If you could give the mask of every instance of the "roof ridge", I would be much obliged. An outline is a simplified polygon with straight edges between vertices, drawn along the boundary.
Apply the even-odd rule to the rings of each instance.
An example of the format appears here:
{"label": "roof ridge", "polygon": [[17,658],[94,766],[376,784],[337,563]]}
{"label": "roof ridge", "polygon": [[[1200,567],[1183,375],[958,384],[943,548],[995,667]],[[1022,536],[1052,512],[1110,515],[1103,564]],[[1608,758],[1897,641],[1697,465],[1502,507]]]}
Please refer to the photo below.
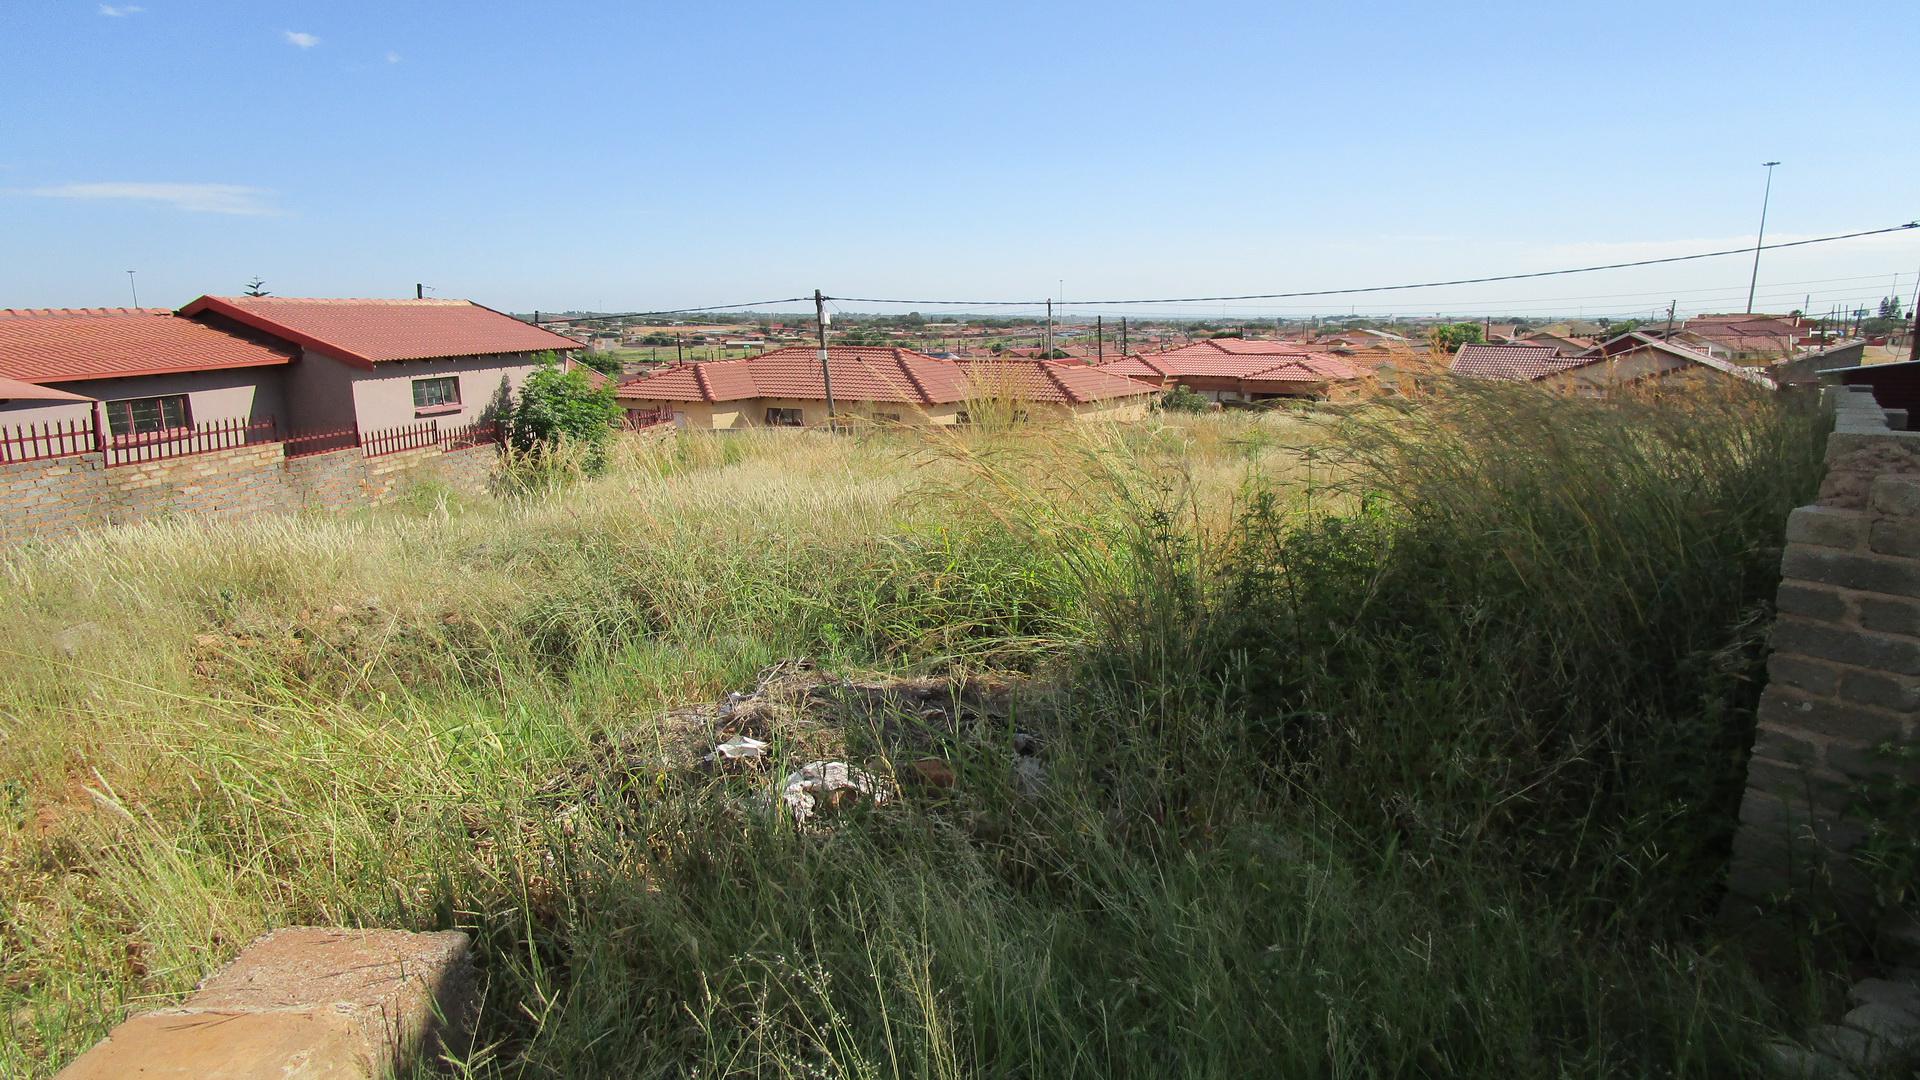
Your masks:
{"label": "roof ridge", "polygon": [[8,308],[0,309],[0,317],[11,318],[84,317],[101,317],[143,315],[156,316],[177,316],[176,311],[168,308],[136,307],[102,307],[98,308]]}
{"label": "roof ridge", "polygon": [[1058,372],[1058,366],[1050,361],[1041,361],[1042,369],[1046,378],[1053,382],[1070,404],[1086,403],[1060,376]]}
{"label": "roof ridge", "polygon": [[892,351],[894,361],[908,381],[912,388],[922,399],[924,404],[930,406],[934,403],[931,394],[903,354],[908,351],[895,346]]}

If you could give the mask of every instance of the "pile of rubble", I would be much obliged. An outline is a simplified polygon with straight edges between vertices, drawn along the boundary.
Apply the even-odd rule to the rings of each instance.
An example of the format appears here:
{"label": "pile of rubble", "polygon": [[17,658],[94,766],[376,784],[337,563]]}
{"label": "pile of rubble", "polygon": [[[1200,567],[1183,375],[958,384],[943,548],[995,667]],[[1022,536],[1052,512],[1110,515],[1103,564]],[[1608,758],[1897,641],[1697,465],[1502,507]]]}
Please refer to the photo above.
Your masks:
{"label": "pile of rubble", "polygon": [[679,707],[617,739],[596,737],[587,754],[542,786],[542,796],[561,805],[563,814],[627,793],[633,798],[671,777],[751,778],[755,804],[778,810],[802,826],[817,827],[851,805],[882,806],[901,799],[904,789],[952,789],[960,782],[949,756],[957,743],[1005,740],[1012,779],[1021,791],[1032,794],[1044,781],[1040,737],[1014,728],[1015,701],[1022,684],[1000,678],[854,678],[828,675],[806,659],[782,661],[761,672],[752,691],[735,692],[712,704]]}

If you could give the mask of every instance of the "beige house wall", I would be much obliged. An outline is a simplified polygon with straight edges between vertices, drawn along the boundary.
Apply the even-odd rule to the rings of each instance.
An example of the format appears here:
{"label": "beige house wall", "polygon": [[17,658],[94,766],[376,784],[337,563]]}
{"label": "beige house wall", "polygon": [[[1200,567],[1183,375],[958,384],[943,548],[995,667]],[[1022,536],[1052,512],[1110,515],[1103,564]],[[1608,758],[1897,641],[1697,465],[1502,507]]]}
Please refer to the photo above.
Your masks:
{"label": "beige house wall", "polygon": [[[364,432],[383,430],[436,420],[442,429],[455,428],[495,417],[509,405],[529,374],[539,366],[533,354],[524,353],[380,362],[371,370],[349,365],[308,348],[289,374],[288,397],[294,423],[302,430],[333,430],[357,426]],[[458,409],[422,411],[413,407],[412,384],[416,379],[450,375],[459,378],[460,400]]]}
{"label": "beige house wall", "polygon": [[182,394],[187,395],[191,420],[196,426],[218,421],[244,420],[250,423],[273,420],[283,434],[289,424],[283,393],[285,366],[271,365],[253,367],[52,383],[47,385],[105,402]]}
{"label": "beige house wall", "polygon": [[0,400],[0,429],[11,429],[29,426],[72,424],[86,425],[92,413],[92,402],[80,402],[32,400]]}

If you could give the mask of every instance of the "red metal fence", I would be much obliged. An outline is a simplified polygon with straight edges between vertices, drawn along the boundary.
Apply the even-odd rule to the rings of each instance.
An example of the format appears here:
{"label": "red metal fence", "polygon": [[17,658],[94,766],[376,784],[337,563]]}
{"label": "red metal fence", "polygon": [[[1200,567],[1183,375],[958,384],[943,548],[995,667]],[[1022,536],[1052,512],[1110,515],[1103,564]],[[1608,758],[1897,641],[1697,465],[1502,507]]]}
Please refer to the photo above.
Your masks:
{"label": "red metal fence", "polygon": [[106,464],[110,467],[142,463],[278,441],[275,432],[276,424],[271,418],[259,421],[235,419],[215,421],[190,428],[112,437],[105,444]]}
{"label": "red metal fence", "polygon": [[501,426],[495,421],[478,421],[469,425],[441,433],[440,440],[443,451],[451,452],[487,444],[499,443],[502,439]]}
{"label": "red metal fence", "polygon": [[24,425],[0,431],[0,464],[26,462],[94,452],[99,449],[98,432],[90,419],[84,422],[75,420]]}
{"label": "red metal fence", "polygon": [[366,457],[380,456],[437,445],[440,440],[435,420],[416,424],[371,432],[362,433],[361,443]]}
{"label": "red metal fence", "polygon": [[242,418],[210,422],[192,428],[119,436],[103,433],[96,418],[0,428],[0,465],[86,454],[101,454],[107,466],[120,466],[275,442],[282,443],[285,458],[297,458],[357,447],[370,457],[436,446],[448,452],[501,442],[503,431],[496,421],[481,421],[442,432],[435,420],[362,434],[356,427],[278,435],[273,418],[252,421]]}
{"label": "red metal fence", "polygon": [[290,434],[284,441],[286,458],[295,458],[325,453],[343,449],[358,447],[360,443],[360,434],[356,428],[344,428],[328,431],[321,431]]}

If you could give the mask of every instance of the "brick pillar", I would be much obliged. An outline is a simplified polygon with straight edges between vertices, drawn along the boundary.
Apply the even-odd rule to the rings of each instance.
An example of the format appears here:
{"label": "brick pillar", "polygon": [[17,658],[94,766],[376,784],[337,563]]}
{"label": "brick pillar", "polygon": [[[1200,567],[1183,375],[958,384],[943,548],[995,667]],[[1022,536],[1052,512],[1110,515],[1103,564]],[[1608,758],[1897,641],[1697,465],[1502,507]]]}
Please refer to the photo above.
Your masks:
{"label": "brick pillar", "polygon": [[1886,742],[1914,739],[1920,720],[1920,432],[1893,430],[1888,415],[1863,387],[1828,390],[1836,424],[1827,449],[1827,472],[1817,502],[1791,512],[1771,654],[1730,872],[1728,910],[1734,917],[1759,911],[1788,896],[1834,901],[1842,912],[1863,913],[1870,898],[1866,882],[1847,856],[1863,837],[1863,829],[1845,814],[1863,778],[1890,767],[1873,749]]}

